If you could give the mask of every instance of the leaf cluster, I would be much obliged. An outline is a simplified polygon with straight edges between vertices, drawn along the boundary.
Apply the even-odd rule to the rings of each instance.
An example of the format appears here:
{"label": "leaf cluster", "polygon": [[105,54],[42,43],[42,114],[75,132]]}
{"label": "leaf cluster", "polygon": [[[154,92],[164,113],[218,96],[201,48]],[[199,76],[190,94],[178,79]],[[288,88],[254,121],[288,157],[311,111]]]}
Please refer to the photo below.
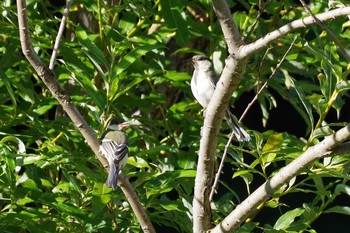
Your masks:
{"label": "leaf cluster", "polygon": [[[156,1],[92,1],[80,0],[72,5],[55,70],[56,75],[88,122],[100,137],[110,119],[116,116],[136,120],[138,124],[127,131],[130,141],[129,161],[123,172],[130,180],[155,225],[181,232],[192,232],[192,200],[198,147],[202,122],[201,108],[193,99],[189,86],[191,66],[185,60],[195,53],[204,53],[213,58],[216,69],[220,74],[227,53],[221,30],[209,1],[160,0]],[[57,232],[115,232],[140,232],[138,222],[120,190],[114,192],[104,186],[106,174],[81,136],[21,54],[15,5],[11,5],[11,1],[3,1],[0,6],[0,146],[1,153],[0,168],[0,232],[30,231]],[[350,86],[348,64],[331,39],[318,26],[312,26],[283,38],[251,57],[243,81],[233,95],[232,103],[237,104],[245,93],[256,94],[267,80],[268,88],[258,97],[259,111],[251,113],[257,123],[248,125],[254,138],[249,144],[241,145],[235,142],[230,147],[223,178],[212,206],[213,223],[218,222],[258,186],[309,147],[318,143],[320,139],[345,123],[336,119],[343,118],[348,96],[347,91]],[[350,216],[349,206],[332,204],[335,199],[343,194],[349,197],[349,153],[323,160],[306,169],[303,175],[289,182],[262,207],[279,211],[278,219],[259,219],[259,210],[252,210],[255,215],[238,231],[249,232],[259,229],[270,232],[314,231],[312,223],[323,214],[336,213]],[[306,16],[304,9],[293,1],[268,1],[264,7],[253,1],[230,3],[234,19],[246,41],[252,41],[293,20]],[[42,60],[48,63],[64,6],[52,5],[53,1],[28,1],[28,9],[32,39],[36,52]],[[297,135],[268,128],[271,110],[281,108],[280,99],[284,99],[303,120],[302,133]],[[326,23],[345,45],[349,37],[349,23],[342,18]],[[217,153],[219,161],[228,137],[228,126],[224,123]],[[270,80],[269,76],[296,36],[296,42],[280,68]],[[309,4],[314,14],[327,10],[326,1]],[[294,194],[307,194],[311,197],[297,205],[290,202]],[[281,119],[287,124],[293,125],[293,119]],[[258,131],[259,123],[268,127]],[[256,26],[252,26],[261,12]],[[329,118],[334,113],[338,118]]]}

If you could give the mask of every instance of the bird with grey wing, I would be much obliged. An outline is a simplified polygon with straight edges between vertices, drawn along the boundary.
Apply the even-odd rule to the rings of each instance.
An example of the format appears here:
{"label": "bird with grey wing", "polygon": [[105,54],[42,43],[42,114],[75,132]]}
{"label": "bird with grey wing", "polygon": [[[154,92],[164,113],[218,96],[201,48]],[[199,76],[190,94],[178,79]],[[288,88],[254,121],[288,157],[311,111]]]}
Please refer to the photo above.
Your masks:
{"label": "bird with grey wing", "polygon": [[108,177],[106,182],[106,186],[113,189],[113,190],[117,189],[118,176],[121,168],[126,164],[128,156],[129,142],[128,138],[124,132],[124,130],[128,127],[128,123],[124,120],[120,118],[116,118],[111,121],[102,139],[100,147],[100,152],[104,155],[107,160],[109,164],[109,170]]}
{"label": "bird with grey wing", "polygon": [[[194,67],[193,75],[191,81],[191,89],[194,96],[202,107],[204,108],[204,111],[208,106],[210,101],[214,93],[218,80],[215,73],[213,63],[208,57],[201,55],[195,55],[188,61],[191,61]],[[250,136],[242,127],[238,122],[235,116],[234,116],[229,108],[227,108],[226,113],[226,119],[228,123],[232,129],[235,136],[239,141],[250,141]]]}

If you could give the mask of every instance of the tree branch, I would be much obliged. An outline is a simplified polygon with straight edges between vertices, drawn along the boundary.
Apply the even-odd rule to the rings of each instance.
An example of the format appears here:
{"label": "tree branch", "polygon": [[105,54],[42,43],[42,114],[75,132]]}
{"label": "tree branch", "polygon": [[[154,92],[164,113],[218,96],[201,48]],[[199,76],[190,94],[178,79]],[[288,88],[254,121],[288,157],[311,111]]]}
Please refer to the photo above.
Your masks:
{"label": "tree branch", "polygon": [[217,144],[217,139],[222,121],[232,93],[237,87],[243,76],[248,58],[238,59],[235,55],[239,47],[244,43],[239,33],[237,28],[232,19],[229,8],[225,0],[213,0],[212,3],[221,25],[228,47],[230,55],[226,60],[226,64],[222,72],[219,82],[217,83],[215,92],[207,108],[202,131],[202,136],[198,156],[197,172],[195,182],[193,205],[193,232],[202,232],[209,229],[211,222],[211,214],[209,198],[210,194],[210,189],[214,174],[214,164],[216,159],[215,155]]}
{"label": "tree branch", "polygon": [[65,91],[60,85],[57,81],[54,73],[45,65],[35,53],[32,46],[30,35],[26,10],[25,0],[17,0],[17,4],[18,16],[20,39],[23,53],[27,59],[33,67],[38,75],[44,83],[48,88],[52,94],[59,102],[68,115],[87,141],[88,144],[92,149],[97,156],[101,163],[107,168],[108,164],[103,156],[99,152],[99,143],[96,138],[94,131],[89,127],[77,109],[68,95]]}
{"label": "tree branch", "polygon": [[350,57],[349,55],[341,43],[331,30],[320,20],[314,15],[310,9],[303,0],[299,0],[302,4],[306,11],[312,16],[315,21],[321,28],[327,32],[327,33],[338,47],[339,50],[347,60],[349,63],[350,61]]}
{"label": "tree branch", "polygon": [[269,82],[274,76],[275,74],[279,69],[282,64],[286,58],[286,57],[294,45],[297,38],[296,35],[293,41],[286,52],[283,56],[279,63],[278,63],[276,67],[272,72],[269,77],[259,90],[258,90],[256,94],[252,100],[244,111],[239,120],[240,123],[242,119],[243,119],[253,105],[260,95],[266,88]]}
{"label": "tree branch", "polygon": [[229,54],[232,54],[236,52],[240,46],[244,44],[244,41],[243,41],[238,29],[233,20],[231,14],[230,10],[227,4],[226,0],[212,0],[213,8],[220,23],[228,48]]}
{"label": "tree branch", "polygon": [[202,137],[200,143],[198,158],[197,171],[195,182],[195,187],[193,205],[193,226],[194,232],[201,232],[207,230],[210,225],[211,216],[210,213],[210,204],[209,199],[210,189],[214,173],[214,164],[216,159],[215,155],[217,143],[217,138],[224,115],[230,98],[233,91],[237,86],[243,76],[246,65],[247,59],[242,60],[236,59],[233,54],[226,59],[226,64],[224,68],[214,94],[207,109],[202,130]]}
{"label": "tree branch", "polygon": [[[248,45],[244,45],[237,28],[233,21],[229,8],[225,0],[213,0],[212,3],[216,14],[220,23],[228,48],[230,56],[226,60],[226,65],[224,68],[211,101],[206,111],[200,144],[197,171],[193,204],[193,228],[194,232],[201,232],[207,230],[210,223],[210,208],[209,197],[210,187],[213,177],[215,154],[217,143],[217,138],[223,118],[226,107],[227,108],[230,97],[242,79],[249,56],[266,46],[273,41],[296,29],[305,27],[316,22],[312,16],[296,20],[268,34],[264,37]],[[269,180],[248,198],[220,224],[212,230],[215,232],[230,232],[236,229],[249,215],[251,210],[257,208],[259,204],[268,199],[273,192],[290,179],[301,172],[304,167],[320,157],[319,151],[313,151],[311,147],[301,158],[294,161],[289,165],[281,170],[278,175]],[[345,15],[350,14],[350,7],[347,7],[316,15],[322,21]],[[322,155],[336,145],[329,145],[324,148],[324,143],[320,143],[320,151],[323,151]],[[311,160],[309,155],[317,152],[319,154]],[[325,141],[329,143],[329,136]],[[337,143],[343,141],[336,139]]]}
{"label": "tree branch", "polygon": [[252,211],[256,210],[258,206],[270,198],[272,194],[278,190],[283,185],[299,174],[312,163],[317,160],[329,156],[331,153],[336,154],[332,151],[342,151],[342,147],[349,148],[347,143],[345,146],[341,146],[340,149],[335,149],[343,142],[350,139],[350,124],[349,124],[332,135],[326,137],[323,141],[312,147],[311,147],[289,164],[283,168],[271,178],[269,179],[249,196],[230,213],[223,221],[210,231],[212,233],[233,232],[251,215]]}
{"label": "tree branch", "polygon": [[[35,53],[32,46],[28,24],[28,19],[26,9],[26,0],[17,0],[17,5],[19,29],[21,45],[23,53],[43,82],[58,101],[72,121],[81,133],[103,166],[107,169],[108,167],[108,163],[105,158],[99,151],[100,144],[96,137],[94,131],[90,128],[77,109],[69,96],[58,82],[55,75],[40,59]],[[151,222],[145,210],[142,206],[139,199],[131,185],[124,175],[120,175],[119,184],[139,221],[142,229],[146,232],[155,232]]]}
{"label": "tree branch", "polygon": [[[316,22],[313,16],[309,16],[302,19],[296,20],[283,26],[276,30],[269,33],[265,36],[249,44],[242,46],[237,55],[237,57],[242,58],[249,56],[258,51],[262,48],[270,44],[270,43],[294,30],[308,26]],[[350,7],[345,7],[314,15],[321,21],[324,21],[336,18],[337,17],[350,15]]]}
{"label": "tree branch", "polygon": [[50,60],[49,67],[50,70],[54,70],[54,66],[56,61],[57,56],[60,42],[63,35],[64,30],[66,25],[66,22],[70,7],[73,0],[68,0],[66,6],[65,10],[64,10],[60,25],[55,42],[52,55]]}

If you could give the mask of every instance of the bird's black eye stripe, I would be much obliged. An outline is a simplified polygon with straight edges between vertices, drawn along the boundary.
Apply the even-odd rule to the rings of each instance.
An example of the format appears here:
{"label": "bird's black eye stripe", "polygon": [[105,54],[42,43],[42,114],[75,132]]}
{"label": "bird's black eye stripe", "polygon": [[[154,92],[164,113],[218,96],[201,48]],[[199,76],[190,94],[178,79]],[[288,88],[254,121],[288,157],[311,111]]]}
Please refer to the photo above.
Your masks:
{"label": "bird's black eye stripe", "polygon": [[201,61],[210,60],[205,56],[195,56],[194,59],[196,61]]}

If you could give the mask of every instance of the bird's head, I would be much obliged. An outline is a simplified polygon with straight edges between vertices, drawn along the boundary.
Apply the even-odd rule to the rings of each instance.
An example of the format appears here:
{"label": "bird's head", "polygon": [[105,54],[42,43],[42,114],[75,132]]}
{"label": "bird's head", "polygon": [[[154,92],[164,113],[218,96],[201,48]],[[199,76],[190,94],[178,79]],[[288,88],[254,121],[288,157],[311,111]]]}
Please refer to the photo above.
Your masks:
{"label": "bird's head", "polygon": [[129,123],[122,118],[115,118],[113,119],[112,119],[108,127],[107,128],[108,130],[115,131],[125,131],[126,128],[129,127]]}
{"label": "bird's head", "polygon": [[211,60],[207,57],[203,55],[196,55],[191,58],[187,60],[191,62],[192,62],[193,65],[195,69],[204,70],[209,70],[213,69],[213,64]]}

